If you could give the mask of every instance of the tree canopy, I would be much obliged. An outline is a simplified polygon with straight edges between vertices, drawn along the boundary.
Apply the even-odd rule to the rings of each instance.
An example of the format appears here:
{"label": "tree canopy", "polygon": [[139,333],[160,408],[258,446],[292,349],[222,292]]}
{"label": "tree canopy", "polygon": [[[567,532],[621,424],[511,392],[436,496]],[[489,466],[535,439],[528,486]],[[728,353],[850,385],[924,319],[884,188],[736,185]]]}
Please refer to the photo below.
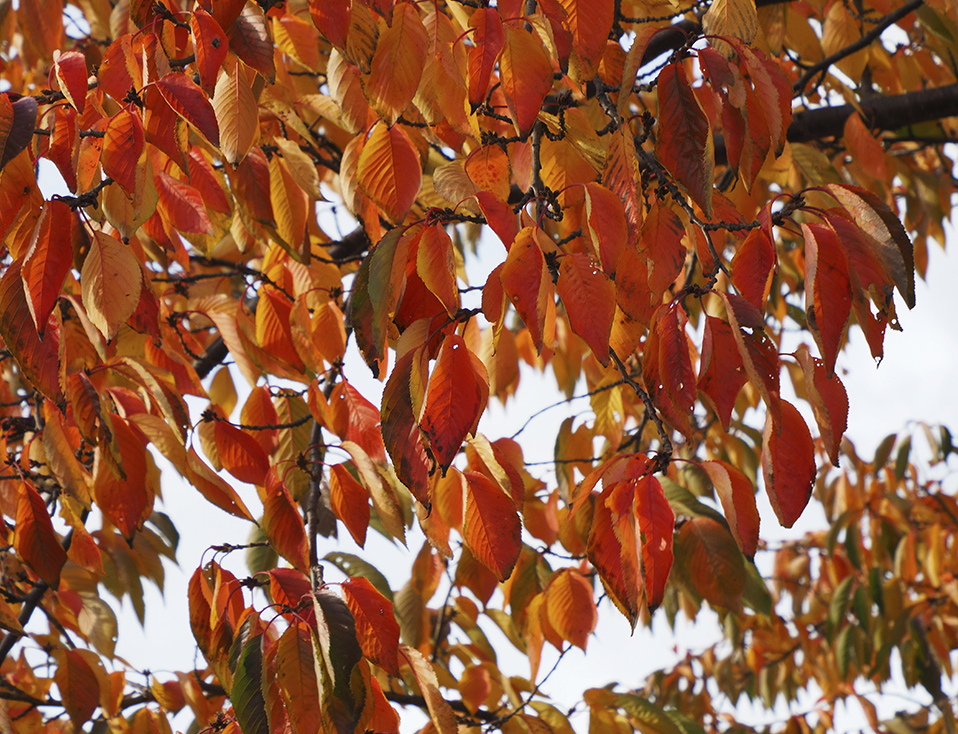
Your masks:
{"label": "tree canopy", "polygon": [[[571,710],[587,708],[590,733],[749,731],[726,704],[749,698],[770,707],[814,689],[819,701],[773,730],[827,731],[841,701],[858,700],[872,728],[900,732],[956,729],[944,685],[958,644],[958,501],[910,455],[912,436],[890,437],[872,457],[860,457],[845,436],[849,402],[835,361],[856,330],[879,362],[898,309],[915,307],[915,285],[951,211],[958,98],[958,9],[946,0],[498,0],[258,0],[21,0],[0,2],[0,293],[3,562],[0,605],[0,731],[166,732],[180,710],[192,730],[250,734],[399,732],[398,706],[419,707],[430,719],[424,731],[452,734],[461,726],[514,734],[567,734]],[[588,687],[580,701],[550,701],[544,690],[543,647],[587,649],[603,597],[635,627],[711,607],[724,622],[725,642],[663,668],[640,688]],[[151,662],[118,659],[116,603],[127,598],[142,618],[144,580],[163,586],[164,564],[175,559],[178,532],[162,509],[159,455],[189,484],[209,520],[210,555],[189,581],[190,628],[200,654],[197,669],[146,676]],[[516,438],[477,430],[491,400],[511,406],[531,370],[552,374],[559,394],[587,396],[588,408],[537,439],[555,452],[548,466],[528,464]],[[324,551],[347,534],[361,547],[370,531],[421,546],[402,588],[390,588],[373,555]],[[931,694],[935,708],[883,722],[860,685],[885,683],[894,671]],[[779,524],[791,528],[814,496],[830,527],[783,544],[763,542],[755,491],[766,491]],[[932,467],[945,468],[954,448],[947,427],[926,428]],[[249,522],[249,545],[216,538],[216,514],[225,512]],[[491,640],[514,646],[529,668],[504,670]],[[40,164],[57,169],[67,193],[45,195]],[[243,549],[249,573],[233,574],[221,559]],[[382,384],[381,395],[361,386],[369,373]],[[492,272],[473,283],[480,259]]]}

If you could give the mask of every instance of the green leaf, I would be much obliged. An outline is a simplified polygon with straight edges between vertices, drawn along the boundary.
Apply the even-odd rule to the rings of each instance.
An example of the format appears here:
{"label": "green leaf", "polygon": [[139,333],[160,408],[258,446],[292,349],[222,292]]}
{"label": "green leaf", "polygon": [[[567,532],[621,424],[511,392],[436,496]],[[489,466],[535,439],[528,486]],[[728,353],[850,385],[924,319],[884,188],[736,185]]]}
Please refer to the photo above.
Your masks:
{"label": "green leaf", "polygon": [[635,726],[644,734],[684,734],[681,730],[665,711],[646,699],[631,693],[619,694],[618,705],[623,708],[634,722]]}
{"label": "green leaf", "polygon": [[356,555],[340,552],[330,552],[322,559],[333,564],[345,574],[351,577],[359,577],[366,578],[384,596],[392,602],[393,594],[386,579],[379,570]]}
{"label": "green leaf", "polygon": [[263,641],[262,634],[258,634],[245,640],[245,643],[239,643],[242,637],[239,633],[234,644],[237,648],[242,644],[236,663],[230,695],[237,721],[244,734],[269,734],[269,724],[262,689],[263,665]]}

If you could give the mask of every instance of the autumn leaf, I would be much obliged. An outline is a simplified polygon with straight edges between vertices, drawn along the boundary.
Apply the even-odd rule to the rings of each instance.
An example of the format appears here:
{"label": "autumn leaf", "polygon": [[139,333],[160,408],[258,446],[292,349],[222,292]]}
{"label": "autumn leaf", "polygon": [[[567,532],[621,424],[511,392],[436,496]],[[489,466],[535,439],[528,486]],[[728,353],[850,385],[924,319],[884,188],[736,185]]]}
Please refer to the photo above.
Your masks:
{"label": "autumn leaf", "polygon": [[681,63],[670,63],[659,74],[657,89],[659,107],[657,153],[662,164],[679,182],[706,214],[710,217],[714,168],[712,151],[713,145],[709,122],[690,86],[684,67]]}
{"label": "autumn leaf", "polygon": [[566,309],[573,331],[584,339],[599,362],[604,365],[609,364],[608,346],[615,309],[615,284],[593,262],[586,254],[570,254],[560,259],[559,272],[556,290]]}
{"label": "autumn leaf", "polygon": [[530,133],[544,99],[552,87],[552,65],[537,36],[524,30],[505,25],[504,30],[504,44],[499,59],[501,83],[511,118],[520,137],[524,138]]}
{"label": "autumn leaf", "polygon": [[384,120],[393,125],[412,100],[419,85],[425,66],[428,38],[415,3],[399,2],[394,7],[391,25],[379,36],[369,75],[364,80],[364,88],[370,105],[382,114]]}
{"label": "autumn leaf", "polygon": [[345,600],[355,620],[357,634],[365,656],[392,675],[399,676],[399,627],[393,614],[393,603],[381,595],[367,578],[354,577],[346,580],[342,585]]}
{"label": "autumn leaf", "polygon": [[214,146],[219,146],[219,130],[216,117],[209,100],[200,88],[185,74],[178,72],[172,72],[157,80],[156,87],[164,99],[177,114],[205,137]]}
{"label": "autumn leaf", "polygon": [[36,238],[25,258],[21,271],[24,291],[33,321],[38,333],[42,337],[54,308],[59,298],[61,289],[72,264],[72,251],[68,246],[72,240],[75,219],[68,205],[62,201],[52,200],[45,207],[37,228]]}
{"label": "autumn leaf", "polygon": [[264,511],[262,523],[263,530],[280,555],[288,561],[293,567],[302,571],[308,568],[307,540],[301,516],[297,510],[286,486],[271,469],[265,478],[265,488]]}
{"label": "autumn leaf", "polygon": [[105,132],[101,161],[104,172],[116,182],[130,195],[134,192],[136,185],[136,169],[144,149],[144,130],[141,118],[134,106],[130,105],[122,109],[110,119]]}
{"label": "autumn leaf", "polygon": [[493,8],[479,8],[470,18],[470,27],[475,28],[472,37],[473,43],[468,52],[468,75],[469,81],[468,98],[471,105],[478,105],[485,100],[493,70],[500,52],[505,44],[505,36],[499,13]]}
{"label": "autumn leaf", "polygon": [[359,157],[356,178],[359,187],[382,211],[389,220],[395,223],[401,222],[419,194],[422,178],[419,156],[408,135],[401,125],[388,126],[382,122],[375,124],[366,139]]}
{"label": "autumn leaf", "polygon": [[758,545],[760,520],[755,499],[754,488],[751,482],[741,470],[724,461],[707,461],[700,464],[713,484],[720,501],[731,531],[742,552],[750,560],[754,557]]}
{"label": "autumn leaf", "polygon": [[802,514],[811,496],[816,476],[816,467],[813,442],[806,423],[796,408],[787,401],[781,400],[781,419],[775,419],[770,411],[767,415],[763,439],[762,456],[762,467],[766,490],[779,522],[785,527],[791,527]]}
{"label": "autumn leaf", "polygon": [[444,472],[448,469],[459,450],[467,434],[474,435],[488,398],[488,377],[483,363],[470,351],[460,336],[452,335],[445,339],[429,381],[420,425],[430,451]]}
{"label": "autumn leaf", "polygon": [[561,637],[584,651],[597,622],[597,616],[592,589],[588,582],[580,573],[573,569],[564,569],[553,577],[546,590],[546,608],[550,624]]}
{"label": "autumn leaf", "polygon": [[99,231],[94,231],[90,249],[84,261],[81,275],[83,304],[92,322],[107,340],[112,340],[121,327],[134,312],[139,302],[142,278],[139,264],[129,248],[114,237]]}
{"label": "autumn leaf", "polygon": [[477,472],[465,472],[467,487],[464,500],[463,539],[475,558],[492,571],[500,581],[508,579],[521,551],[521,525],[514,500],[486,476]]}
{"label": "autumn leaf", "polygon": [[45,503],[35,488],[24,480],[19,483],[16,516],[17,529],[14,544],[17,553],[51,589],[59,588],[61,571],[67,559],[66,554],[54,529]]}
{"label": "autumn leaf", "polygon": [[256,112],[256,103],[244,65],[225,58],[222,71],[216,79],[212,105],[220,136],[220,148],[229,163],[235,167],[245,158],[257,138],[259,130],[259,121]]}
{"label": "autumn leaf", "polygon": [[805,241],[806,277],[806,311],[809,327],[817,342],[829,375],[833,373],[837,357],[851,310],[852,302],[848,264],[834,230],[824,225],[812,223],[801,225]]}
{"label": "autumn leaf", "polygon": [[546,267],[545,259],[531,228],[524,228],[517,236],[510,249],[504,266],[500,274],[500,279],[503,289],[530,331],[537,351],[550,344],[554,337],[555,319],[554,288]]}

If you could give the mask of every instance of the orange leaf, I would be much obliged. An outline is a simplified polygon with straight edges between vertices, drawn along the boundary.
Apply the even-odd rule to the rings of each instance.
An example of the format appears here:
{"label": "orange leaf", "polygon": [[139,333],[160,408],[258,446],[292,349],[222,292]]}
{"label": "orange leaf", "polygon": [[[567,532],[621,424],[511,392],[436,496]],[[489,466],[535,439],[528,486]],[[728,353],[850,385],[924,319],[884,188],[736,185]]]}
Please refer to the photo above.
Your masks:
{"label": "orange leaf", "polygon": [[688,338],[685,331],[685,316],[678,304],[673,302],[656,310],[649,336],[646,343],[643,376],[650,394],[660,406],[664,417],[687,436],[693,431],[689,420],[696,397],[696,385],[689,352]]}
{"label": "orange leaf", "polygon": [[269,467],[269,457],[256,440],[246,432],[222,420],[214,420],[214,434],[217,452],[224,468],[239,481],[261,486],[265,483]]}
{"label": "orange leaf", "polygon": [[213,226],[208,216],[205,205],[199,192],[192,186],[172,176],[164,171],[160,171],[153,177],[158,196],[157,208],[162,217],[177,230],[181,232],[204,234],[213,234]]}
{"label": "orange leaf", "polygon": [[597,621],[597,612],[594,600],[592,587],[579,571],[567,568],[560,571],[553,576],[546,590],[546,608],[549,622],[561,638],[585,651],[589,635],[594,631]]}
{"label": "orange leaf", "polygon": [[265,481],[264,513],[262,523],[263,531],[277,552],[295,568],[304,572],[308,567],[308,549],[303,517],[297,510],[286,486],[271,469],[267,474]]}
{"label": "orange leaf", "polygon": [[734,294],[719,292],[726,306],[726,314],[748,378],[761,395],[767,407],[777,418],[780,411],[780,361],[776,345],[767,336],[764,329],[764,321],[761,313],[742,297]]}
{"label": "orange leaf", "polygon": [[394,124],[415,96],[424,70],[429,39],[415,3],[401,2],[395,6],[392,16],[392,24],[379,36],[369,75],[365,80],[364,89],[370,104],[390,125]]}
{"label": "orange leaf", "polygon": [[455,734],[458,730],[454,711],[441,694],[435,670],[426,658],[417,650],[404,644],[399,651],[408,664],[417,682],[425,700],[433,725],[438,734]]}
{"label": "orange leaf", "polygon": [[144,128],[138,112],[133,105],[128,105],[111,118],[106,128],[101,155],[101,162],[104,172],[120,185],[127,192],[132,194],[135,188],[137,164],[144,150]]}
{"label": "orange leaf", "polygon": [[359,187],[390,221],[400,223],[418,196],[422,181],[422,169],[418,152],[404,129],[399,124],[391,127],[380,121],[374,125],[359,155],[356,178]]}
{"label": "orange leaf", "polygon": [[543,346],[550,346],[554,337],[555,310],[554,289],[541,249],[536,241],[531,226],[520,231],[511,247],[500,277],[504,291],[527,326],[537,350],[541,353]]}
{"label": "orange leaf", "polygon": [[183,119],[197,130],[214,146],[219,146],[219,130],[216,117],[208,99],[201,89],[183,72],[170,72],[155,82],[157,89],[172,109]]}
{"label": "orange leaf", "polygon": [[255,317],[255,332],[256,340],[260,347],[273,357],[282,360],[297,369],[303,369],[303,363],[294,346],[290,318],[292,305],[285,294],[270,286],[264,286],[260,291],[260,299],[257,305]]}
{"label": "orange leaf", "polygon": [[329,428],[341,438],[357,443],[371,458],[382,461],[387,460],[379,427],[380,419],[380,411],[368,400],[359,393],[347,380],[343,379],[334,388],[329,397]]}
{"label": "orange leaf", "polygon": [[[216,80],[215,91],[213,98],[213,108],[220,132],[220,148],[227,161],[235,167],[246,157],[257,138],[259,131],[258,107],[250,84],[245,65],[236,62],[231,56],[223,65],[223,71]],[[272,213],[263,220],[272,220]]]}
{"label": "orange leaf", "polygon": [[253,517],[235,490],[214,472],[200,459],[195,450],[191,447],[187,455],[188,469],[187,479],[208,501],[226,512],[242,519],[252,521]]}
{"label": "orange leaf", "polygon": [[801,345],[796,351],[795,356],[803,370],[808,401],[811,405],[825,449],[833,465],[838,467],[841,442],[847,426],[849,404],[846,391],[837,373],[828,374],[826,367],[821,360],[812,357],[805,345]]}
{"label": "orange leaf", "polygon": [[511,188],[511,168],[508,154],[499,145],[485,145],[479,147],[468,155],[463,164],[466,173],[471,181],[481,190],[491,192],[501,201],[507,201]]}
{"label": "orange leaf", "polygon": [[44,501],[31,484],[23,481],[19,484],[14,545],[17,553],[37,574],[50,588],[55,590],[59,587],[60,573],[67,559],[67,555],[60,543],[60,538],[54,530]]}
{"label": "orange leaf", "polygon": [[757,309],[763,310],[770,290],[773,272],[777,262],[774,246],[764,228],[756,228],[750,232],[746,239],[739,247],[731,263],[731,279],[739,293]]}
{"label": "orange leaf", "polygon": [[21,271],[27,304],[38,332],[42,336],[52,312],[59,298],[63,283],[72,266],[73,256],[71,245],[76,215],[71,212],[69,205],[57,198],[45,203],[37,229],[36,239],[26,256]]}
{"label": "orange leaf", "polygon": [[456,275],[456,266],[453,242],[443,226],[437,224],[424,227],[419,239],[416,260],[416,269],[425,286],[436,296],[446,309],[447,313],[452,316],[458,311],[460,304]]}
{"label": "orange leaf", "polygon": [[504,45],[499,60],[502,87],[511,117],[520,137],[525,138],[531,131],[546,96],[553,87],[552,64],[538,36],[525,30],[506,26]]}
{"label": "orange leaf", "polygon": [[615,276],[617,263],[628,242],[628,227],[625,216],[624,206],[619,196],[601,184],[590,182],[585,185],[585,206],[587,231],[592,243],[592,250],[595,256],[602,264],[602,269],[611,276]]}
{"label": "orange leaf", "polygon": [[100,702],[100,690],[95,673],[78,650],[58,650],[54,654],[58,664],[54,679],[60,692],[63,705],[74,727],[79,730],[91,717]]}
{"label": "orange leaf", "polygon": [[368,525],[370,518],[369,495],[364,486],[357,481],[343,464],[330,467],[330,500],[331,508],[338,519],[342,521],[359,547],[364,547]]}
{"label": "orange leaf", "polygon": [[616,285],[595,264],[588,255],[578,253],[564,256],[560,261],[559,274],[556,290],[564,305],[573,331],[586,342],[597,360],[603,365],[609,365],[609,341],[615,310]]}
{"label": "orange leaf", "polygon": [[[154,497],[147,471],[146,446],[139,433],[120,416],[110,415],[115,443],[119,450],[118,466],[108,466],[112,462],[104,457],[104,451],[109,451],[101,446],[94,478],[94,493],[96,504],[107,518],[113,523],[125,538],[132,539],[135,533],[149,517],[153,509]],[[123,472],[118,477],[117,472]]]}
{"label": "orange leaf", "polygon": [[850,277],[847,261],[835,231],[830,227],[817,223],[803,224],[802,229],[805,242],[805,290],[806,314],[809,328],[816,340],[829,375],[833,373],[836,360],[841,347],[851,309]]}
{"label": "orange leaf", "polygon": [[660,482],[652,476],[643,476],[634,480],[635,492],[634,514],[638,520],[641,543],[647,602],[651,612],[658,607],[664,598],[665,588],[673,561],[673,536],[675,521],[673,512],[665,496]]}
{"label": "orange leaf", "polygon": [[475,30],[472,37],[473,44],[468,51],[469,102],[473,105],[478,105],[485,101],[491,76],[497,59],[505,43],[505,38],[500,17],[494,8],[479,8],[471,15],[469,23]]}
{"label": "orange leaf", "polygon": [[694,517],[684,522],[678,531],[676,543],[682,569],[687,572],[689,581],[693,589],[713,606],[736,610],[741,609],[741,598],[745,588],[746,579],[744,561],[728,530],[715,519],[704,517]]}
{"label": "orange leaf", "polygon": [[781,419],[774,419],[771,410],[767,414],[763,440],[762,465],[765,485],[771,504],[781,524],[785,527],[791,527],[803,512],[811,496],[816,476],[816,466],[813,442],[806,423],[796,408],[787,401],[781,400]]}
{"label": "orange leaf", "polygon": [[304,240],[307,222],[310,215],[310,200],[308,194],[298,185],[290,172],[286,161],[279,156],[273,156],[269,163],[270,181],[270,199],[277,232],[291,254],[300,259],[304,250]]}
{"label": "orange leaf", "polygon": [[345,600],[355,620],[357,636],[365,656],[393,676],[399,676],[399,646],[400,630],[393,611],[393,604],[378,591],[367,578],[357,576],[348,579],[341,584]]}
{"label": "orange leaf", "polygon": [[[431,472],[434,465],[427,454],[414,410],[411,392],[414,370],[424,374],[425,369],[421,365],[422,350],[417,350],[397,359],[396,365],[384,388],[381,406],[381,428],[384,444],[391,458],[398,477],[409,489],[417,500],[424,505],[430,505],[429,489]],[[415,374],[416,382],[425,382],[423,374]]]}
{"label": "orange leaf", "polygon": [[217,76],[228,53],[228,40],[222,28],[213,16],[201,7],[197,7],[193,12],[189,20],[193,37],[196,60],[196,66],[201,86],[206,93],[212,95],[217,83]]}
{"label": "orange leaf", "polygon": [[115,238],[100,231],[94,231],[92,241],[84,262],[81,274],[83,304],[91,321],[107,340],[112,340],[121,327],[134,312],[139,302],[143,278],[139,263],[128,247]]}
{"label": "orange leaf", "polygon": [[340,49],[345,48],[350,22],[350,0],[309,0],[309,9],[312,20],[322,35],[334,46]]}
{"label": "orange leaf", "polygon": [[630,482],[620,483],[610,483],[596,500],[587,549],[589,560],[595,567],[606,590],[615,605],[628,619],[633,630],[638,620],[643,582],[640,564],[639,541],[633,507],[634,503],[634,485]]}
{"label": "orange leaf", "polygon": [[685,235],[685,228],[678,216],[668,207],[660,205],[653,205],[647,215],[641,229],[640,254],[644,254],[650,261],[649,287],[653,303],[658,303],[664,293],[673,283],[683,268],[687,253],[681,241]]}
{"label": "orange leaf", "polygon": [[282,698],[293,734],[309,734],[322,730],[323,715],[320,706],[321,701],[320,682],[317,677],[310,629],[302,622],[291,623],[277,642],[275,680]]}
{"label": "orange leaf", "polygon": [[732,465],[722,461],[703,461],[701,467],[712,481],[719,498],[731,531],[743,553],[750,561],[754,556],[757,548],[760,520],[756,504],[753,484],[744,473]]}
{"label": "orange leaf", "polygon": [[682,62],[669,63],[660,73],[657,81],[658,111],[657,127],[658,133],[656,152],[661,163],[679,182],[709,217],[711,212],[712,185],[714,173],[713,146],[709,122],[690,85]]}
{"label": "orange leaf", "polygon": [[59,54],[54,64],[54,69],[60,88],[67,100],[81,115],[84,111],[88,87],[89,72],[87,68],[85,55],[77,51],[71,51]]}
{"label": "orange leaf", "polygon": [[521,548],[521,524],[513,499],[486,476],[477,472],[466,472],[467,488],[465,495],[463,526],[462,530],[463,540],[475,558],[492,571],[501,582],[510,576],[518,558]]}
{"label": "orange leaf", "polygon": [[595,77],[599,61],[605,49],[607,39],[612,28],[614,13],[614,0],[559,0],[566,11],[568,27],[572,34],[573,45],[569,63],[570,76],[579,83],[590,81]]}
{"label": "orange leaf", "polygon": [[452,334],[444,341],[433,372],[430,379],[425,401],[425,407],[420,423],[422,431],[437,462],[444,472],[448,469],[459,450],[467,433],[475,434],[479,419],[485,409],[488,398],[488,378],[482,361],[469,351],[461,337]]}

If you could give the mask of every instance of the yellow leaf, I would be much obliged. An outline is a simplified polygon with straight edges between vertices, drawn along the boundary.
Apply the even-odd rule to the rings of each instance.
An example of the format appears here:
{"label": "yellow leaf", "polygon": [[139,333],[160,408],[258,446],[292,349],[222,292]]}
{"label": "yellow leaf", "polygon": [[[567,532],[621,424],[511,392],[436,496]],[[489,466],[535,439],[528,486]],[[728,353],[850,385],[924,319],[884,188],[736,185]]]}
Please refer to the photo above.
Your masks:
{"label": "yellow leaf", "polygon": [[384,31],[380,37],[372,60],[371,71],[364,85],[367,98],[371,106],[379,112],[390,124],[394,123],[412,100],[419,86],[425,64],[428,37],[415,5],[403,2],[396,5],[393,14],[392,25]]}
{"label": "yellow leaf", "polygon": [[[758,29],[758,15],[754,0],[715,0],[704,16],[702,22],[704,33],[709,36],[733,36],[740,39],[747,44],[751,44],[757,35]],[[710,38],[710,43],[728,59],[734,53],[729,45]]]}
{"label": "yellow leaf", "polygon": [[82,301],[90,319],[107,340],[112,340],[119,329],[134,312],[139,301],[142,283],[142,276],[139,263],[128,247],[115,238],[102,232],[94,231],[89,253],[84,261],[81,277],[82,283]]}
{"label": "yellow leaf", "polygon": [[422,171],[418,153],[411,140],[401,126],[388,127],[385,123],[379,122],[373,128],[361,151],[357,165],[356,178],[359,188],[380,208],[387,219],[397,223],[402,221],[418,195],[422,181]]}

